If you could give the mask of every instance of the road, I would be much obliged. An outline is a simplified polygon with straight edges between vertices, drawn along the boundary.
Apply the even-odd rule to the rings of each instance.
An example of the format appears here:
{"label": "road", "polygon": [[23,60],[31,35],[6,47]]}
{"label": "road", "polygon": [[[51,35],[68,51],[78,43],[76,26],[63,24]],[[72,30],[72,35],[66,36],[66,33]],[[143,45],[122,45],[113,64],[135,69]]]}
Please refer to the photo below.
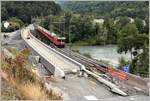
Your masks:
{"label": "road", "polygon": [[91,96],[99,100],[99,99],[110,98],[111,98],[119,96],[119,95],[114,94],[108,90],[105,86],[94,79],[90,77],[78,77],[77,75],[69,74],[68,76],[67,74],[66,80],[59,79],[58,78],[56,82],[51,82],[52,85],[56,87],[58,87],[65,93],[66,97],[65,96],[64,100],[79,101],[88,101],[88,98],[85,97],[89,97]]}

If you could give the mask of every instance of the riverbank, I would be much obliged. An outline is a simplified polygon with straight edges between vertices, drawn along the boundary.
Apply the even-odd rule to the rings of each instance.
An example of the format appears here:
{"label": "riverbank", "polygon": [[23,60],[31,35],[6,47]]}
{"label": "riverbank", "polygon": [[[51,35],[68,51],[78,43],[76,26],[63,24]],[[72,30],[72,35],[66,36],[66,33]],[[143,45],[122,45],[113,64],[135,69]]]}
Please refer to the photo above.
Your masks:
{"label": "riverbank", "polygon": [[91,46],[96,45],[96,41],[94,40],[80,40],[82,41],[78,41],[74,43],[71,44],[74,46]]}
{"label": "riverbank", "polygon": [[106,41],[102,40],[96,40],[96,38],[89,38],[91,39],[86,39],[80,40],[71,44],[74,46],[89,46],[102,45],[102,46],[108,44]]}

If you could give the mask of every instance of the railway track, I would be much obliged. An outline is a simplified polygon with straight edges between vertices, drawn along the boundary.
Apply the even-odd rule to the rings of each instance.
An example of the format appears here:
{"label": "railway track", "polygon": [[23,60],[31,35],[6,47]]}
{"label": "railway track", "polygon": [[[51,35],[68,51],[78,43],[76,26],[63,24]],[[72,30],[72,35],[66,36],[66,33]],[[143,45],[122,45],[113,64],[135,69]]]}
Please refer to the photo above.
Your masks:
{"label": "railway track", "polygon": [[[90,59],[86,57],[81,55],[81,54],[71,51],[71,57],[70,55],[69,51],[70,53],[70,51],[68,47],[66,48],[62,48],[62,49],[55,47],[57,46],[52,45],[50,46],[56,49],[56,50],[72,58],[73,59],[74,59],[79,62],[86,66],[86,70],[87,69],[93,72],[93,73],[97,73],[98,75],[98,73],[106,75],[108,78],[104,78],[114,83],[115,83],[117,82],[113,81],[113,76],[109,74],[107,70],[108,70],[107,68],[109,65],[103,63],[96,60]],[[128,95],[133,95],[142,94],[146,95],[148,94],[144,91],[138,91],[135,89],[133,88],[136,86],[130,85],[130,80],[124,80],[126,81],[119,79],[117,80],[119,80],[120,81],[116,81],[120,83],[117,85],[121,86],[122,90],[128,93]]]}
{"label": "railway track", "polygon": [[60,52],[70,57],[83,64],[88,68],[86,69],[90,69],[90,70],[94,68],[98,70],[102,73],[106,73],[106,69],[107,67],[104,63],[102,64],[103,63],[98,63],[95,59],[95,61],[88,58],[79,54],[72,51],[71,52],[71,57],[70,54],[70,50],[67,49],[69,48],[66,48],[60,49],[55,46],[54,47],[55,49]]}

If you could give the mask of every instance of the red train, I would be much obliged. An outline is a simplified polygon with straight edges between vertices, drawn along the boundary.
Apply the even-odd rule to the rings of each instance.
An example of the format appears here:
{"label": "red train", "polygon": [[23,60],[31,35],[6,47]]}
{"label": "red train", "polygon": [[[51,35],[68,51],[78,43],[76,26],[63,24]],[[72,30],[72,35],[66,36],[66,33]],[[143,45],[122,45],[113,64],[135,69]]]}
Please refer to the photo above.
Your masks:
{"label": "red train", "polygon": [[41,33],[49,39],[52,43],[58,47],[62,48],[65,47],[65,38],[63,37],[61,38],[59,37],[55,34],[50,32],[44,28],[38,25],[34,25],[35,29]]}

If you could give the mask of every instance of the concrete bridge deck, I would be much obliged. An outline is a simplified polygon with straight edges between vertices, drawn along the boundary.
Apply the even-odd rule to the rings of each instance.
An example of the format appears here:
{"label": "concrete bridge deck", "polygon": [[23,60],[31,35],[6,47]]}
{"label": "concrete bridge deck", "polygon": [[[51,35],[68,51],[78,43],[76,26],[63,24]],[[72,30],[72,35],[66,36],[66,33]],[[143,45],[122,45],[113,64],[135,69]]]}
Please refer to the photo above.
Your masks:
{"label": "concrete bridge deck", "polygon": [[29,29],[27,29],[23,31],[22,36],[23,38],[28,44],[32,49],[36,50],[37,53],[41,55],[41,57],[43,57],[50,63],[55,67],[62,70],[62,71],[67,72],[72,71],[74,69],[78,70],[79,68],[79,66],[75,64],[74,63],[69,61],[68,59],[64,58],[60,55],[51,50],[43,45],[44,44],[40,42],[34,38],[33,38],[32,34],[31,37],[32,38],[28,39],[27,38],[29,31]]}

